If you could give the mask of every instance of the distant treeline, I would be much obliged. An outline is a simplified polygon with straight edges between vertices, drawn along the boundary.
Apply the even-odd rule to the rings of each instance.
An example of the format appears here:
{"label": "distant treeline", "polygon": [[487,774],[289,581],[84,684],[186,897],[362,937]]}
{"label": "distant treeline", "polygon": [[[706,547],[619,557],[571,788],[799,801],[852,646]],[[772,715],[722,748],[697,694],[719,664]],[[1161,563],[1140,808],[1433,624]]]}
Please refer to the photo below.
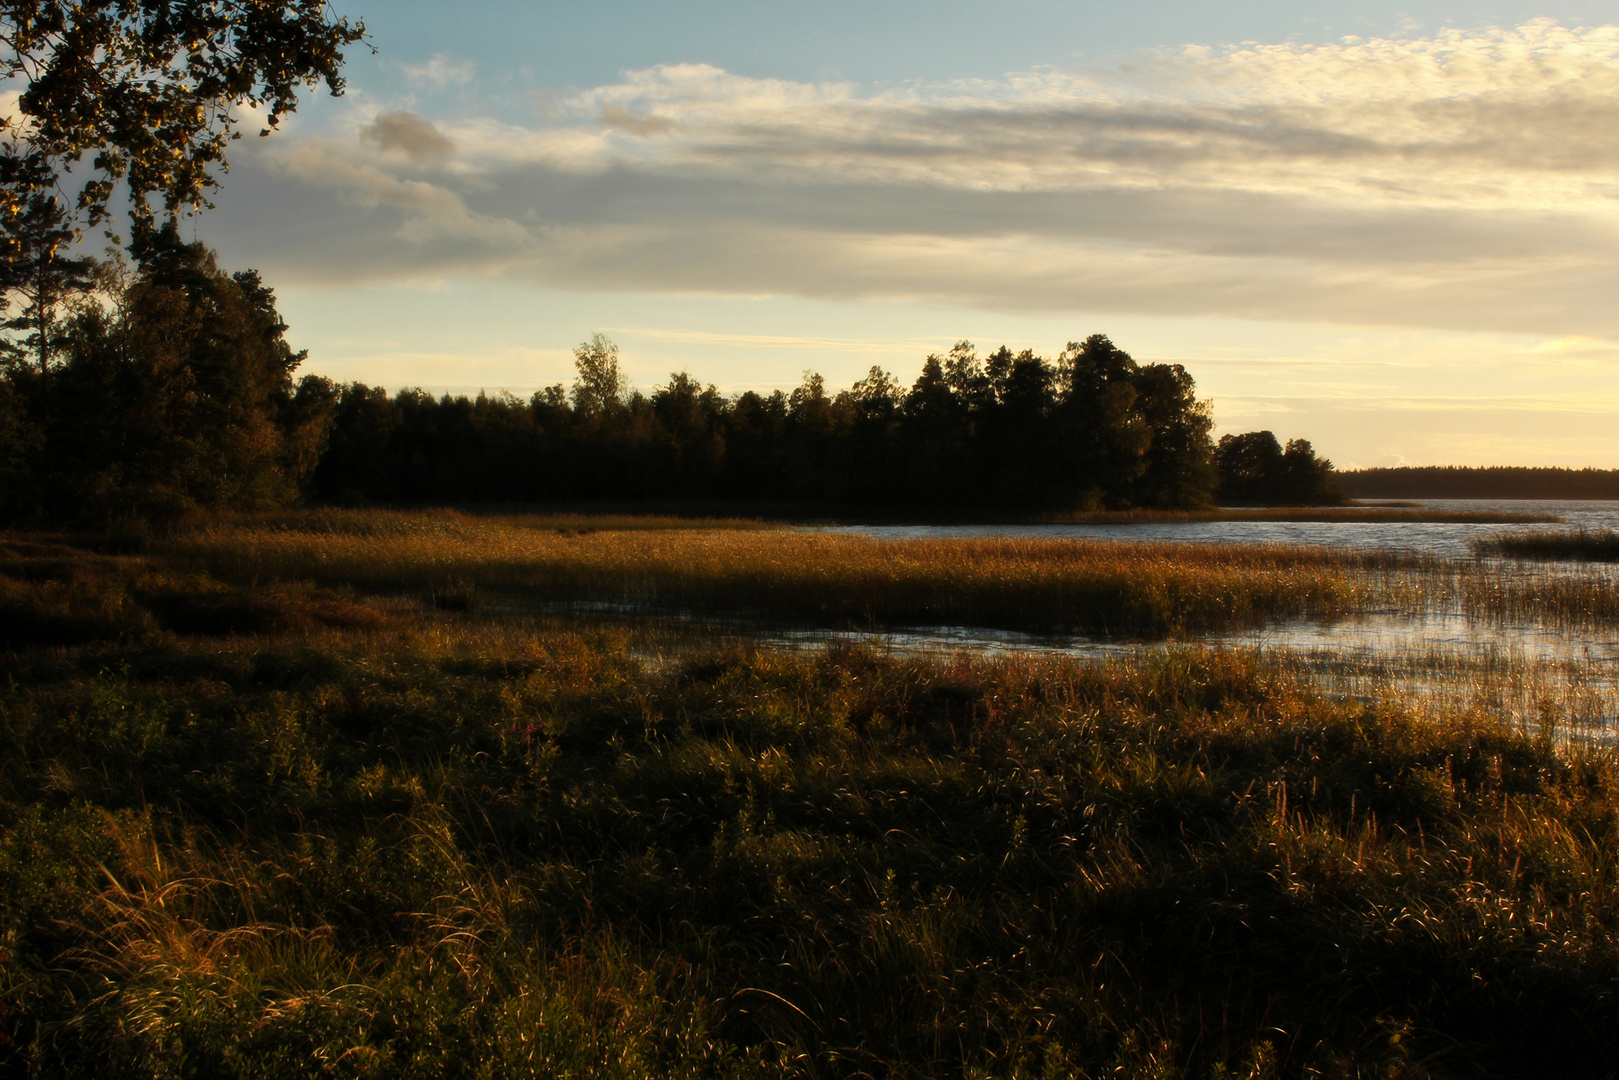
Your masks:
{"label": "distant treeline", "polygon": [[1498,466],[1486,467],[1430,466],[1424,467],[1368,468],[1337,473],[1337,479],[1350,496],[1357,498],[1416,499],[1619,499],[1619,470],[1587,468],[1525,467]]}
{"label": "distant treeline", "polygon": [[1180,364],[1138,364],[1102,334],[1071,343],[1053,360],[1003,347],[981,358],[967,341],[927,360],[909,387],[877,367],[847,390],[832,391],[813,373],[791,392],[724,394],[681,372],[648,393],[626,388],[615,345],[599,335],[575,349],[577,378],[522,399],[506,393],[470,398],[293,377],[304,356],[291,350],[270,289],[252,271],[226,275],[203,245],[182,243],[171,228],[136,251],[137,267],[58,319],[43,305],[23,336],[0,341],[9,354],[0,383],[0,517],[12,520],[158,520],[206,509],[274,507],[299,499],[387,503],[695,500],[985,511],[1205,506],[1214,501],[1316,503],[1342,500],[1330,467],[1303,439],[1282,446],[1270,431],[1211,438],[1211,411]]}
{"label": "distant treeline", "polygon": [[946,357],[930,356],[909,388],[878,367],[849,389],[832,395],[814,373],[790,393],[724,395],[680,372],[649,394],[626,391],[618,371],[616,347],[599,336],[576,349],[577,378],[571,393],[559,384],[530,397],[436,397],[411,389],[394,395],[356,383],[342,388],[330,441],[311,482],[321,499],[391,501],[534,501],[659,498],[956,508],[1202,507],[1213,501],[1318,503],[1342,501],[1330,467],[1301,439],[1282,447],[1269,431],[1211,440],[1211,411],[1180,364],[1139,364],[1102,334],[1069,345],[1054,361],[1003,347],[980,359],[969,342],[959,342]]}
{"label": "distant treeline", "polygon": [[792,392],[724,394],[679,372],[649,394],[626,390],[618,370],[616,347],[599,336],[576,349],[578,376],[570,393],[560,384],[531,396],[436,397],[413,389],[393,394],[357,383],[342,387],[329,444],[311,480],[317,497],[405,501],[527,501],[658,498],[752,500],[949,507],[1195,506],[1209,502],[1216,484],[1209,408],[1195,397],[1193,380],[1180,365],[1138,364],[1102,335],[1064,349],[1055,362],[1002,348],[981,359],[965,341],[944,357],[930,356],[909,388],[878,367],[846,391],[832,392],[812,373]]}

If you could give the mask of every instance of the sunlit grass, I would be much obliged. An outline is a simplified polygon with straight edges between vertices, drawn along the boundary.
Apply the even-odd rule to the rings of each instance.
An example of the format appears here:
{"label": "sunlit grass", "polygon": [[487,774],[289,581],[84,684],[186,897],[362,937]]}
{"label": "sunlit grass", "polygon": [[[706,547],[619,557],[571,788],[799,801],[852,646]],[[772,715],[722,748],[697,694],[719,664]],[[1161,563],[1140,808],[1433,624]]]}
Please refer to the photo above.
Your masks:
{"label": "sunlit grass", "polygon": [[1142,648],[1102,664],[1047,656],[890,655],[862,646],[764,649],[735,621],[578,618],[507,601],[612,599],[641,611],[746,609],[835,623],[909,618],[1180,627],[1382,606],[1401,611],[1462,602],[1481,619],[1598,621],[1605,577],[1525,574],[1302,548],[961,541],[885,542],[787,530],[348,511],[226,521],[126,555],[12,535],[0,547],[0,978],[0,1072],[28,1076],[1093,1076],[1602,1074],[1618,1054],[1619,770],[1611,737],[1613,688],[1589,685],[1576,661],[1411,652],[1356,662],[1189,647]]}
{"label": "sunlit grass", "polygon": [[[0,582],[0,598],[16,640],[78,640],[90,626],[120,622],[130,634],[154,627],[268,630],[299,622],[330,624],[370,617],[377,596],[454,611],[489,604],[505,610],[609,610],[627,614],[684,612],[743,620],[870,628],[939,625],[1161,637],[1255,628],[1295,619],[1333,619],[1371,613],[1459,612],[1471,620],[1540,627],[1599,628],[1619,622],[1619,589],[1606,569],[1505,570],[1492,564],[1286,545],[1139,543],[1099,540],[979,538],[893,540],[728,521],[702,527],[677,519],[546,517],[432,512],[329,510],[231,519],[193,528],[148,546],[146,556],[102,555],[22,536],[0,545],[0,559],[13,575]],[[65,557],[72,565],[60,575],[50,569]],[[41,589],[17,584],[38,578]]]}
{"label": "sunlit grass", "polygon": [[890,540],[788,529],[624,529],[603,522],[589,529],[550,527],[529,519],[366,511],[216,525],[176,537],[161,552],[231,581],[312,580],[378,589],[498,590],[530,602],[602,601],[641,610],[674,607],[836,622],[962,623],[1015,628],[1078,628],[1153,633],[1248,625],[1280,617],[1341,615],[1367,605],[1376,586],[1359,571],[1414,561],[1276,546],[1128,544],[1099,541],[998,539]]}
{"label": "sunlit grass", "polygon": [[1044,515],[1038,520],[1056,523],[1093,524],[1239,522],[1280,522],[1521,524],[1554,523],[1563,519],[1551,514],[1437,509],[1413,502],[1394,502],[1352,505],[1337,507],[1232,507],[1186,510],[1137,509],[1120,511],[1083,511]]}
{"label": "sunlit grass", "polygon": [[176,536],[157,550],[180,564],[233,582],[310,581],[374,591],[415,591],[441,607],[463,606],[494,594],[503,605],[605,604],[627,612],[682,610],[837,625],[966,625],[1008,629],[1171,635],[1252,627],[1295,618],[1334,618],[1376,611],[1460,610],[1470,617],[1565,626],[1603,626],[1619,620],[1619,591],[1605,573],[1502,574],[1492,567],[1393,554],[1285,545],[1189,544],[1062,539],[963,538],[896,540],[734,523],[706,529],[664,519],[566,519],[401,511],[321,511],[215,524]]}

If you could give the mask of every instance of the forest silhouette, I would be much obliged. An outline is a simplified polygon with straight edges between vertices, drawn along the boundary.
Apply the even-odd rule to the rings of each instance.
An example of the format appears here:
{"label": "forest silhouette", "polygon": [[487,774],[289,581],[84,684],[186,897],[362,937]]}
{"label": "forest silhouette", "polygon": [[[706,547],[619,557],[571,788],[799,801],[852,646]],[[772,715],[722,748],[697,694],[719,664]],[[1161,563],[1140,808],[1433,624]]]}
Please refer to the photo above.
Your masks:
{"label": "forest silhouette", "polygon": [[725,394],[682,371],[648,392],[627,387],[613,342],[598,334],[575,349],[576,378],[523,399],[508,393],[451,396],[294,376],[305,355],[291,349],[271,291],[254,271],[226,274],[203,244],[182,242],[172,226],[145,242],[104,303],[82,302],[46,334],[16,339],[0,393],[0,507],[10,520],[163,521],[197,510],[270,508],[305,499],[338,503],[696,501],[987,513],[1208,506],[1211,502],[1316,504],[1343,501],[1331,468],[1303,439],[1282,445],[1268,430],[1212,439],[1212,411],[1181,364],[1139,363],[1101,333],[1069,344],[1053,359],[1003,346],[981,358],[969,341],[927,359],[909,387],[877,366],[847,390],[833,391],[813,372],[790,392]]}
{"label": "forest silhouette", "polygon": [[1359,469],[1338,474],[1340,481],[1349,494],[1357,498],[1418,499],[1542,499],[1619,500],[1619,469],[1506,466],[1478,467],[1444,466],[1402,466]]}

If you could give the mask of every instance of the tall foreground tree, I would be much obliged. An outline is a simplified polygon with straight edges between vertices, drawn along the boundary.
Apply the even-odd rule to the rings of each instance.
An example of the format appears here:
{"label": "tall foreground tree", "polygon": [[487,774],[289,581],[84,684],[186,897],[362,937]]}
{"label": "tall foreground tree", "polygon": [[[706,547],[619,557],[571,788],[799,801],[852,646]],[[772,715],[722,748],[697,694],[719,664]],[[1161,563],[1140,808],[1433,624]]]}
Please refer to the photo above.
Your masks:
{"label": "tall foreground tree", "polygon": [[97,281],[98,265],[95,259],[65,254],[76,236],[68,211],[56,196],[40,191],[30,195],[6,236],[5,259],[0,266],[0,290],[11,293],[21,302],[21,311],[0,323],[0,327],[19,336],[10,344],[15,353],[33,363],[41,376],[47,375],[59,344],[56,333],[59,309],[69,300],[91,290]]}
{"label": "tall foreground tree", "polygon": [[137,256],[154,239],[163,221],[205,206],[226,164],[226,150],[250,110],[265,135],[296,107],[298,89],[323,82],[338,95],[343,48],[363,38],[364,25],[334,17],[322,0],[0,0],[0,83],[21,89],[13,112],[0,116],[0,310],[19,300],[24,309],[3,324],[14,335],[12,354],[27,353],[44,375],[53,359],[56,316],[63,302],[90,289],[94,263],[68,255],[84,229],[105,222],[118,184],[124,185]]}
{"label": "tall foreground tree", "polygon": [[[43,187],[64,188],[75,183],[74,212],[89,227],[106,220],[113,192],[121,181],[126,187],[137,242],[156,228],[155,196],[167,218],[206,204],[247,107],[253,109],[264,135],[295,107],[299,89],[324,82],[333,94],[341,94],[343,49],[363,38],[364,24],[334,17],[324,0],[0,0],[0,81],[23,87],[14,114],[0,119],[0,133],[10,136],[9,161],[0,171],[0,227],[9,225]],[[79,163],[91,153],[89,169]]]}
{"label": "tall foreground tree", "polygon": [[11,514],[94,521],[121,519],[164,520],[194,509],[269,507],[292,500],[324,450],[337,391],[325,378],[292,378],[305,355],[289,347],[271,292],[253,271],[225,274],[202,244],[181,244],[172,224],[156,233],[135,275],[110,311],[91,304],[65,326],[63,361],[48,380],[16,372],[6,381],[38,435],[38,446],[24,474],[38,481],[31,494],[25,484],[13,484]]}

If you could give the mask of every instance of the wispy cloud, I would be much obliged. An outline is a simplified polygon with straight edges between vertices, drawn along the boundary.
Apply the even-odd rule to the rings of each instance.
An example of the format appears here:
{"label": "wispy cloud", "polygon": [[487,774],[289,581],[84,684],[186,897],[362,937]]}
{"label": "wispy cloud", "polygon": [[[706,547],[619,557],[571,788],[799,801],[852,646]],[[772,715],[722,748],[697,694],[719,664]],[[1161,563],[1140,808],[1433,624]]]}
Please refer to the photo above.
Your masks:
{"label": "wispy cloud", "polygon": [[404,64],[399,65],[409,79],[418,84],[440,90],[470,84],[476,75],[476,63],[469,58],[453,58],[439,52],[425,62],[416,65]]}
{"label": "wispy cloud", "polygon": [[[1553,335],[1619,337],[1619,48],[1619,27],[1573,30],[1540,21],[1523,27],[1407,40],[1348,40],[1332,46],[1254,45],[1155,52],[1109,68],[1046,70],[862,94],[855,85],[746,78],[699,63],[628,72],[620,81],[555,100],[533,125],[388,113],[355,120],[352,139],[330,137],[280,150],[282,172],[405,219],[395,231],[410,259],[374,243],[351,244],[337,273],[386,276],[402,263],[470,267],[478,261],[469,240],[487,245],[485,269],[563,287],[851,298],[915,298],[1001,309],[1108,310],[1527,331]],[[421,79],[460,79],[455,63],[436,57]],[[376,228],[375,220],[350,218],[343,229]]]}

